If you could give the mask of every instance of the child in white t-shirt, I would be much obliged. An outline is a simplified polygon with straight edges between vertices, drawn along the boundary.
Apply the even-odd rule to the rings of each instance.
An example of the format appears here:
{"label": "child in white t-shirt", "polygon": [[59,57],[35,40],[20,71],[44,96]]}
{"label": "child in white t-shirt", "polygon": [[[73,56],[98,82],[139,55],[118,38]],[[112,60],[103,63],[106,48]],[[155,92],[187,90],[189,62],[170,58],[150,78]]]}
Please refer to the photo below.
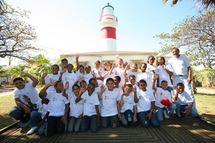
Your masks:
{"label": "child in white t-shirt", "polygon": [[147,85],[146,81],[142,79],[138,83],[139,90],[137,90],[137,97],[135,97],[135,101],[137,104],[137,113],[139,122],[141,126],[146,127],[150,125],[150,122],[154,127],[158,127],[160,124],[156,117],[154,112],[155,104],[155,100],[154,93],[150,90],[147,89]]}
{"label": "child in white t-shirt", "polygon": [[169,83],[165,80],[164,79],[161,83],[161,87],[155,87],[155,82],[158,77],[159,76],[155,76],[155,79],[154,77],[152,88],[155,90],[156,96],[155,106],[156,116],[158,120],[159,121],[163,121],[163,114],[165,118],[169,118],[170,116],[176,108],[176,106],[173,102],[172,104],[172,97],[170,91],[167,90],[168,84]]}
{"label": "child in white t-shirt", "polygon": [[120,95],[118,91],[116,90],[114,90],[114,80],[112,78],[108,78],[106,81],[106,89],[105,86],[103,86],[101,87],[101,91],[99,95],[99,99],[101,100],[101,126],[104,128],[110,127],[115,128],[118,126],[118,118],[121,119],[119,104],[118,104],[120,99]]}
{"label": "child in white t-shirt", "polygon": [[124,92],[121,97],[119,104],[121,109],[120,108],[121,116],[121,120],[122,126],[127,127],[129,126],[127,125],[131,125],[133,126],[137,120],[136,115],[137,111],[136,113],[136,105],[134,101],[134,94],[136,94],[136,91],[132,92],[132,90],[133,88],[131,84],[126,84],[124,88]]}
{"label": "child in white t-shirt", "polygon": [[80,130],[81,122],[83,115],[83,100],[76,103],[76,101],[75,101],[78,96],[82,96],[81,95],[83,91],[80,91],[80,87],[76,84],[74,84],[72,88],[73,93],[68,94],[68,99],[70,103],[70,107],[69,120],[67,127],[67,130],[70,132],[74,131],[77,132]]}
{"label": "child in white t-shirt", "polygon": [[[66,88],[68,87],[64,87],[63,83],[61,81],[57,81],[57,82],[52,81],[44,87],[40,92],[40,97],[45,97],[49,99],[50,101],[50,107],[48,110],[49,114],[47,120],[47,130],[46,135],[49,136],[50,136],[56,133],[56,132],[60,133],[64,133],[66,129],[67,119],[68,118],[69,102],[65,96],[66,96]],[[54,86],[55,90],[56,91],[48,92],[48,93],[46,92],[47,90],[50,86]]]}
{"label": "child in white t-shirt", "polygon": [[95,85],[93,83],[89,83],[87,87],[87,90],[82,94],[75,99],[76,103],[80,102],[82,99],[84,102],[84,107],[83,118],[81,122],[81,131],[88,131],[86,130],[91,129],[91,131],[95,133],[96,131],[97,133],[99,125],[100,119],[98,104],[99,105],[98,95],[94,92],[95,90]]}

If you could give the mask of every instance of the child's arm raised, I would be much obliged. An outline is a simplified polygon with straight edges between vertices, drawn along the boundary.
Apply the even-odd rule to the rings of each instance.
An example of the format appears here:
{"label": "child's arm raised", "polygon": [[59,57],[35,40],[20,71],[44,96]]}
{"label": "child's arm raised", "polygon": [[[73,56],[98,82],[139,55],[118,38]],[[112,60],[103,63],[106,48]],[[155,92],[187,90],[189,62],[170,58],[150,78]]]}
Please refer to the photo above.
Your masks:
{"label": "child's arm raised", "polygon": [[33,82],[32,81],[32,86],[35,87],[38,85],[39,81],[32,75],[28,73],[24,73],[20,76],[27,77],[29,77]]}
{"label": "child's arm raised", "polygon": [[56,83],[56,82],[52,80],[51,82],[46,85],[45,86],[43,89],[42,88],[39,94],[40,98],[42,98],[47,95],[47,94],[46,90],[51,86],[55,85]]}

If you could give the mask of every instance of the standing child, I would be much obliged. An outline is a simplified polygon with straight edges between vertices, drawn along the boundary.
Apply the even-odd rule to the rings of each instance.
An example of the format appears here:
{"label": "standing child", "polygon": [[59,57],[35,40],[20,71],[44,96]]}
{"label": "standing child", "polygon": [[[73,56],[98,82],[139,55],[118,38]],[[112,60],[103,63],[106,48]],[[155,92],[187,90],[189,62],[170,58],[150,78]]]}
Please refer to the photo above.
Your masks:
{"label": "standing child", "polygon": [[145,127],[149,126],[150,122],[154,127],[158,127],[160,124],[156,117],[154,113],[155,104],[155,100],[154,95],[152,91],[147,89],[147,85],[146,81],[142,79],[143,80],[140,80],[138,84],[139,88],[139,90],[137,90],[137,97],[135,97],[135,102],[137,103],[137,107],[138,119],[141,126]]}
{"label": "standing child", "polygon": [[107,89],[103,86],[101,87],[101,91],[99,95],[99,99],[101,100],[101,124],[103,128],[106,128],[110,126],[113,128],[116,128],[118,125],[118,118],[121,119],[119,104],[120,96],[119,92],[116,90],[114,90],[114,80],[112,78],[108,78],[106,82],[106,85]]}
{"label": "standing child", "polygon": [[89,83],[86,91],[82,94],[77,97],[75,101],[76,101],[76,103],[80,102],[82,99],[84,102],[84,111],[83,118],[81,122],[81,131],[86,131],[90,128],[93,133],[94,131],[94,133],[98,131],[99,124],[100,118],[98,106],[99,104],[98,95],[94,92],[95,90],[95,85],[93,83]]}
{"label": "standing child", "polygon": [[155,78],[154,78],[152,87],[155,91],[156,95],[155,108],[156,114],[158,121],[163,121],[163,114],[165,118],[169,118],[170,116],[176,108],[176,106],[173,102],[172,104],[172,98],[171,93],[167,90],[168,86],[168,82],[165,80],[164,79],[161,83],[161,87],[155,87],[155,82],[158,77],[159,76],[155,76]]}
{"label": "standing child", "polygon": [[121,120],[122,124],[124,127],[128,127],[128,125],[134,125],[134,124],[137,120],[136,115],[137,111],[136,113],[136,105],[134,101],[134,94],[136,94],[136,91],[132,92],[133,87],[132,86],[131,84],[126,84],[125,89],[124,87],[124,92],[121,97],[119,105],[120,105],[121,111],[120,109],[121,115]]}
{"label": "standing child", "polygon": [[173,98],[175,102],[174,102],[176,105],[176,112],[179,118],[180,116],[181,118],[181,113],[186,117],[197,117],[199,116],[195,109],[194,105],[193,107],[194,101],[193,97],[192,99],[191,96],[187,93],[189,92],[184,91],[184,87],[185,88],[183,83],[178,83],[176,87],[176,93],[174,97]]}
{"label": "standing child", "polygon": [[75,101],[78,97],[79,96],[81,96],[82,92],[81,90],[80,92],[80,87],[76,84],[74,84],[72,88],[73,93],[68,94],[68,99],[70,103],[70,107],[69,120],[67,128],[68,131],[71,132],[73,131],[78,132],[80,130],[81,122],[83,115],[83,100],[78,102],[77,104]]}
{"label": "standing child", "polygon": [[32,103],[35,103],[40,100],[39,99],[38,93],[35,87],[38,83],[38,80],[33,76],[27,73],[24,73],[20,76],[24,77],[28,77],[34,82],[25,83],[25,81],[20,77],[15,78],[13,81],[13,82],[16,87],[14,91],[14,100],[16,104],[13,108],[9,113],[10,116],[17,120],[21,120],[20,121],[18,124],[18,126],[23,127],[29,126],[28,125],[30,117],[30,114],[33,109],[25,100],[25,96],[26,96],[31,99]]}
{"label": "standing child", "polygon": [[[46,85],[39,93],[42,98],[45,96],[50,100],[50,107],[48,111],[49,113],[47,120],[47,131],[46,135],[49,136],[50,136],[56,133],[56,132],[60,133],[64,133],[67,121],[69,106],[69,102],[65,96],[64,96],[66,88],[64,88],[63,84],[61,81],[57,81],[57,82],[52,81]],[[55,90],[55,91],[46,93],[47,89],[51,86],[54,86]]]}

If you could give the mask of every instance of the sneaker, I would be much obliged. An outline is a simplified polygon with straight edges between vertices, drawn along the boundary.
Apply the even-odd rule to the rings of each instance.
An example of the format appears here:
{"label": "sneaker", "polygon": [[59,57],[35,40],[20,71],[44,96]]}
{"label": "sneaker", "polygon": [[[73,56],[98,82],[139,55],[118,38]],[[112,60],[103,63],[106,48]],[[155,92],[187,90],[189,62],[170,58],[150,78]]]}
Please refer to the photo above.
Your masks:
{"label": "sneaker", "polygon": [[30,135],[34,133],[37,128],[38,127],[32,127],[27,133],[27,135]]}
{"label": "sneaker", "polygon": [[164,116],[167,120],[168,119],[171,117],[167,114],[167,111],[165,110],[163,110]]}
{"label": "sneaker", "polygon": [[17,124],[19,127],[24,128],[28,126],[29,125],[29,121],[25,123],[21,122],[20,120]]}

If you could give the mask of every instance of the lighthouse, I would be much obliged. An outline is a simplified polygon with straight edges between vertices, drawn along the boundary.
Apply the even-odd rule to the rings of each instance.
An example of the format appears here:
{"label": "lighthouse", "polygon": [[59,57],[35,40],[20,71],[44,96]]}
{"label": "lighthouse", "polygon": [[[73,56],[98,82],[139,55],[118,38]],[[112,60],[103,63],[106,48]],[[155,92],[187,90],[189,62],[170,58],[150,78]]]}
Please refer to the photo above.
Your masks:
{"label": "lighthouse", "polygon": [[102,8],[102,10],[100,20],[100,26],[102,37],[101,44],[101,48],[105,50],[106,51],[116,51],[117,47],[116,46],[116,29],[118,21],[115,15],[114,14],[114,7],[107,3],[107,5]]}

